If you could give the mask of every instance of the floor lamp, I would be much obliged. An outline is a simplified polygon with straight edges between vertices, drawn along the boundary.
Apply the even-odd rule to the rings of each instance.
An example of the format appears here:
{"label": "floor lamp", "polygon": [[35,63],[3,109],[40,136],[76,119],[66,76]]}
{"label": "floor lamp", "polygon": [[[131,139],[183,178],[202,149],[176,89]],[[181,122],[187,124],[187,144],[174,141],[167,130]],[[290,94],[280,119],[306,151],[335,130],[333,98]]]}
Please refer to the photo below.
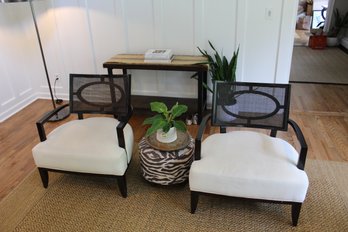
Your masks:
{"label": "floor lamp", "polygon": [[[35,13],[32,2],[34,0],[0,0],[0,3],[8,3],[25,2],[29,2],[31,10],[32,17],[34,22],[36,33],[39,44],[41,54],[44,66],[46,76],[49,89],[52,102],[53,108],[56,109],[56,105],[53,94],[50,80],[48,72],[45,58],[43,50],[40,36],[38,28],[37,23],[35,16]],[[50,119],[49,121],[59,121],[64,119],[69,116],[70,113],[69,112],[67,108],[66,108],[62,110]]]}

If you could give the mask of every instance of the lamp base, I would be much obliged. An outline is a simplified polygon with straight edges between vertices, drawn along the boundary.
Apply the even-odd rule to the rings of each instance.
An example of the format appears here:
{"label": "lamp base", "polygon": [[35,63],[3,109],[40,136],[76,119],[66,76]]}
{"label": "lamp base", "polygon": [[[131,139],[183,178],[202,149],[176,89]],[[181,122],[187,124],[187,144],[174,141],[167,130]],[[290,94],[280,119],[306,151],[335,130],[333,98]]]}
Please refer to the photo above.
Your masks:
{"label": "lamp base", "polygon": [[64,108],[55,115],[51,117],[48,121],[50,122],[54,122],[63,120],[69,116],[70,114],[69,108]]}

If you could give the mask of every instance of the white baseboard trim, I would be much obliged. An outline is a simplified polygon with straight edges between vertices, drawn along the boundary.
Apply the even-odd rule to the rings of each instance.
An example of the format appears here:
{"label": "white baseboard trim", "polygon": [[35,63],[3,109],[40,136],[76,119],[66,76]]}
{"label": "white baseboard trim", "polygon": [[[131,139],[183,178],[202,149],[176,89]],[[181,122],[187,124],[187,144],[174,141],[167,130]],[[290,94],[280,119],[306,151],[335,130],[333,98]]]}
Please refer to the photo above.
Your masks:
{"label": "white baseboard trim", "polygon": [[37,94],[33,94],[28,97],[24,99],[7,109],[3,112],[1,112],[0,117],[0,123],[4,121],[12,116],[30,104],[39,98]]}
{"label": "white baseboard trim", "polygon": [[[37,95],[38,97],[36,98],[41,99],[51,99],[51,97],[49,93],[42,92],[38,92]],[[67,100],[69,100],[69,94],[59,94],[57,97],[60,99]]]}
{"label": "white baseboard trim", "polygon": [[[9,108],[0,113],[0,123],[4,121],[12,116],[18,112],[38,99],[46,99],[51,100],[51,97],[49,93],[39,92],[35,93],[34,93],[28,97],[20,101]],[[59,94],[58,98],[65,100],[67,100],[69,99],[69,95],[67,94]]]}

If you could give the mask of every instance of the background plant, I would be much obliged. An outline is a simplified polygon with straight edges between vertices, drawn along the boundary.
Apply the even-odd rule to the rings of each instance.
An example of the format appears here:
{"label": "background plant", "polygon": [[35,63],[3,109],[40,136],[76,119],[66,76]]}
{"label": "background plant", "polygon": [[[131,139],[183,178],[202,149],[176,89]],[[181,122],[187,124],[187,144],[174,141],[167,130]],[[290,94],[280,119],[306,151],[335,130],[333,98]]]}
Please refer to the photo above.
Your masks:
{"label": "background plant", "polygon": [[187,112],[188,108],[186,105],[178,104],[178,101],[169,111],[166,105],[162,102],[152,102],[150,103],[151,109],[151,111],[159,113],[154,116],[146,119],[144,120],[143,125],[150,125],[152,126],[147,129],[145,137],[146,136],[148,136],[156,132],[158,130],[162,128],[163,132],[167,133],[171,127],[175,127],[177,129],[181,131],[186,131],[186,126],[184,122],[180,120],[174,120],[179,117],[184,113]]}
{"label": "background plant", "polygon": [[[235,50],[232,57],[229,62],[228,59],[222,54],[224,53],[219,54],[213,45],[209,40],[208,42],[209,44],[214,53],[213,55],[209,55],[207,51],[198,47],[197,47],[201,54],[207,58],[208,60],[207,62],[199,63],[202,64],[209,64],[209,72],[213,81],[218,80],[218,81],[235,82],[236,80],[236,74],[237,62],[239,51],[239,46],[236,52]],[[206,88],[211,92],[213,92],[211,88],[205,83],[204,82],[204,87]],[[196,74],[192,76],[193,78],[197,79],[197,74]]]}
{"label": "background plant", "polygon": [[335,37],[339,36],[342,31],[343,28],[348,28],[348,12],[347,12],[343,15],[340,14],[337,8],[336,8],[333,14],[334,23],[332,27],[330,29],[328,33],[328,36],[331,37]]}

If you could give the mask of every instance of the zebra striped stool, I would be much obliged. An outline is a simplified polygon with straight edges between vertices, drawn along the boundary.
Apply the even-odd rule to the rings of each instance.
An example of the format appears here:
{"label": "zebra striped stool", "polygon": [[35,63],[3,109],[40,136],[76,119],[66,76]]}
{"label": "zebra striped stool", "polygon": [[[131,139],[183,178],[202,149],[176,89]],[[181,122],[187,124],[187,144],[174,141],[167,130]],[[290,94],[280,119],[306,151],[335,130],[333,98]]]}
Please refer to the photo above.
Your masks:
{"label": "zebra striped stool", "polygon": [[154,148],[150,146],[147,142],[143,137],[139,144],[139,151],[141,168],[143,177],[148,181],[154,183],[164,185],[168,185],[182,183],[188,179],[189,171],[193,159],[194,147],[194,139],[190,136],[190,143],[186,148],[178,150],[172,151],[161,151]]}

